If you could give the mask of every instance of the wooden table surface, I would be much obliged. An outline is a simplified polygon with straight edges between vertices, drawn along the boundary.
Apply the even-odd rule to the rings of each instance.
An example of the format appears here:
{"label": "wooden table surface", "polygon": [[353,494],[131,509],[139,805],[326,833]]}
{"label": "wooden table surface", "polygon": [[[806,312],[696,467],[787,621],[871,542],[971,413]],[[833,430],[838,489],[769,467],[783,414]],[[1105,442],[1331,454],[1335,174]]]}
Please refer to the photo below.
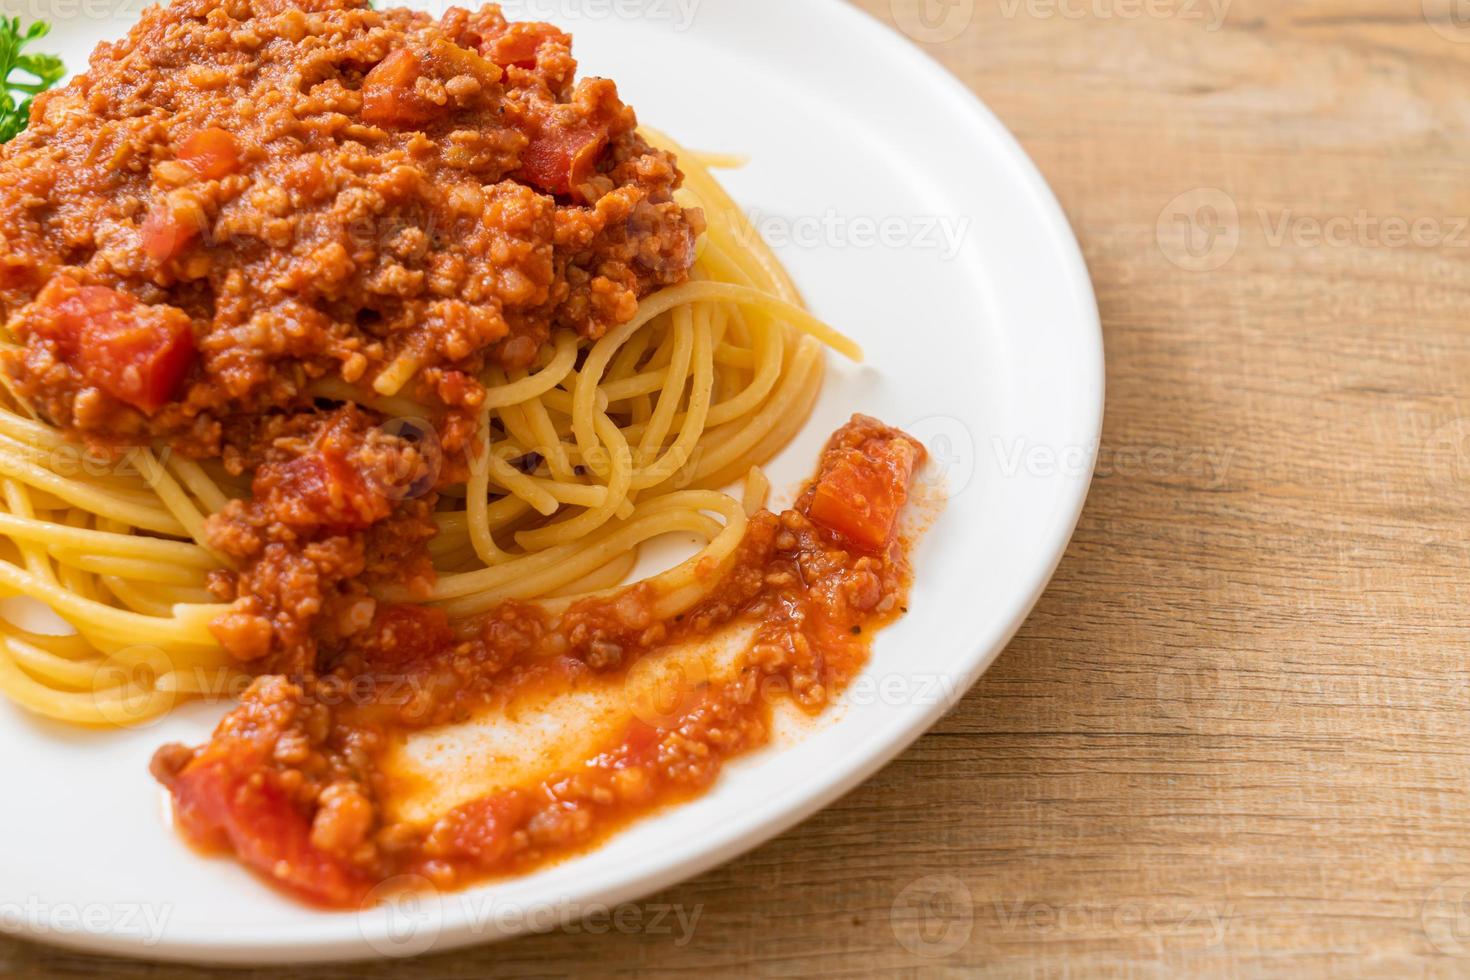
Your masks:
{"label": "wooden table surface", "polygon": [[[1096,283],[1107,340],[1109,394],[1099,474],[1073,544],[1035,613],[994,669],[932,733],[850,797],[765,847],[643,904],[636,928],[590,927],[416,961],[258,976],[446,977],[648,974],[1103,976],[1470,976],[1470,565],[1466,549],[1470,515],[1470,22],[1427,0],[1367,0],[857,0],[873,14],[916,35],[1008,123],[1053,185],[1077,232]],[[126,965],[0,940],[0,975],[207,977],[210,971]],[[691,932],[651,924],[660,903],[697,917]]]}

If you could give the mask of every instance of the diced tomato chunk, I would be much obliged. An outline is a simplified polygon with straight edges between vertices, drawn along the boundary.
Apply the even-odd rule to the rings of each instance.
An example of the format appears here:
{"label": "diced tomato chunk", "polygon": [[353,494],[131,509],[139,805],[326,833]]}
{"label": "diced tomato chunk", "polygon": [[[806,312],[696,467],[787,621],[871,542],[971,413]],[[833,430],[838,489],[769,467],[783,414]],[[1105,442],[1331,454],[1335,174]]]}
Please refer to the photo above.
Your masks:
{"label": "diced tomato chunk", "polygon": [[225,739],[214,742],[168,781],[175,804],[176,818],[184,835],[202,846],[233,851],[243,863],[275,883],[318,905],[339,908],[360,906],[372,888],[369,878],[311,844],[311,821],[295,805],[270,768],[264,764],[255,745],[239,740]]}
{"label": "diced tomato chunk", "polygon": [[536,67],[538,50],[544,42],[551,41],[570,46],[571,38],[554,26],[546,23],[523,22],[510,24],[505,32],[497,36],[485,39],[481,45],[482,53],[501,68],[517,67],[529,70]]}
{"label": "diced tomato chunk", "polygon": [[240,165],[239,148],[234,136],[226,130],[214,126],[196,132],[186,139],[180,148],[178,158],[192,169],[204,180],[217,180],[237,172]]}
{"label": "diced tomato chunk", "polygon": [[201,229],[191,222],[183,221],[164,205],[150,211],[142,226],[142,246],[145,253],[156,262],[163,263],[184,252],[189,245],[199,234]]}
{"label": "diced tomato chunk", "polygon": [[260,467],[253,483],[253,494],[257,500],[270,500],[276,503],[275,512],[279,521],[293,526],[322,528],[335,534],[364,530],[390,514],[391,506],[384,494],[370,485],[342,450],[332,446],[323,446],[308,454],[283,463],[269,463]]}
{"label": "diced tomato chunk", "polygon": [[37,333],[56,343],[61,358],[74,367],[88,384],[151,415],[175,398],[195,359],[195,344],[190,317],[175,307],[146,305],[121,292],[102,286],[82,286],[67,276],[57,276],[36,299]]}
{"label": "diced tomato chunk", "polygon": [[593,174],[600,158],[609,141],[607,124],[582,121],[569,127],[550,122],[530,142],[523,153],[521,161],[521,173],[524,179],[542,191],[563,196],[571,194]]}
{"label": "diced tomato chunk", "polygon": [[890,542],[898,516],[906,500],[913,473],[924,457],[923,447],[907,435],[860,416],[837,434],[823,456],[821,468],[808,505],[808,516],[815,522],[847,539],[851,544],[868,551],[880,551]]}
{"label": "diced tomato chunk", "polygon": [[407,128],[422,125],[432,120],[440,111],[439,107],[421,97],[415,89],[415,83],[424,74],[424,66],[417,54],[407,48],[394,51],[366,74],[361,91],[362,101],[361,118],[372,125]]}

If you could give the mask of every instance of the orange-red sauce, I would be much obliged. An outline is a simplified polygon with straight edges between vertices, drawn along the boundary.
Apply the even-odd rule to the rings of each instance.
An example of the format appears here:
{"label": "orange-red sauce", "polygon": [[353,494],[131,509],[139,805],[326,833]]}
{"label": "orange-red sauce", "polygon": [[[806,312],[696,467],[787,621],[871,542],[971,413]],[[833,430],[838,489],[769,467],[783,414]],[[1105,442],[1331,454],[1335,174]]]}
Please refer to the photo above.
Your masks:
{"label": "orange-red sauce", "polygon": [[[651,614],[655,593],[646,583],[582,603],[555,619],[531,605],[508,604],[489,616],[472,639],[457,638],[440,612],[426,607],[397,607],[380,614],[374,628],[317,677],[261,677],[204,747],[161,749],[153,770],[172,792],[181,831],[200,846],[225,850],[288,892],[323,907],[357,907],[385,879],[418,874],[442,890],[529,869],[585,848],[643,814],[706,791],[729,759],[768,743],[774,703],[785,700],[814,715],[828,705],[864,667],[872,634],[902,612],[908,577],[904,548],[893,528],[923,448],[902,433],[859,415],[832,438],[816,478],[790,510],[755,515],[735,558],[696,607],[667,621]],[[383,760],[404,735],[466,720],[487,709],[571,689],[582,681],[624,678],[642,662],[736,626],[751,633],[731,673],[692,681],[653,712],[642,713],[574,765],[476,797],[422,822],[395,821],[388,816],[406,787]],[[811,515],[818,499],[823,521]]]}

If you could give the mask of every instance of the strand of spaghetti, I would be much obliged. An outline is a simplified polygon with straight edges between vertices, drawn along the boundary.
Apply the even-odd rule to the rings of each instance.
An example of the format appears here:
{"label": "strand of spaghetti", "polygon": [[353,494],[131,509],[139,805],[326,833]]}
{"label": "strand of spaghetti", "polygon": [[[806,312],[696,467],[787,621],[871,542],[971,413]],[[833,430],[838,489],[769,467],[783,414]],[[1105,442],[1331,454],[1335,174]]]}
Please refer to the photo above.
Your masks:
{"label": "strand of spaghetti", "polygon": [[186,530],[189,536],[200,546],[212,551],[208,546],[204,528],[204,517],[178,483],[157,460],[150,449],[141,449],[136,458],[136,464],[143,477],[152,488],[160,500]]}
{"label": "strand of spaghetti", "polygon": [[[742,391],[730,399],[716,404],[711,408],[705,423],[706,428],[713,429],[740,418],[746,416],[764,400],[781,377],[784,360],[784,345],[780,330],[772,324],[767,323],[758,330],[757,340],[760,346],[761,360],[758,373]],[[641,427],[635,424],[628,427],[629,436],[635,436],[641,432]],[[676,424],[683,424],[681,416],[676,419]]]}
{"label": "strand of spaghetti", "polygon": [[569,597],[613,587],[622,582],[633,570],[637,563],[638,555],[637,547],[633,547],[619,555],[607,564],[583,577],[558,588],[548,594],[549,598]]}
{"label": "strand of spaghetti", "polygon": [[192,544],[155,538],[80,528],[31,519],[14,514],[0,513],[0,536],[44,544],[47,548],[100,553],[205,569],[216,567],[216,563],[204,549]]}
{"label": "strand of spaghetti", "polygon": [[[586,542],[568,544],[515,558],[512,563],[439,578],[431,594],[432,601],[439,601],[460,598],[486,592],[515,581],[518,577],[541,572],[573,557],[583,548],[602,545],[609,535],[621,533],[634,522],[651,521],[673,512],[719,511],[719,506],[711,506],[725,495],[702,490],[698,491],[682,491],[651,499],[637,508],[633,521],[623,523]],[[397,586],[379,590],[376,597],[389,601],[406,601],[411,596],[405,587]],[[654,523],[639,525],[645,528],[656,527]],[[645,538],[636,538],[635,543],[640,545]]]}
{"label": "strand of spaghetti", "polygon": [[10,653],[14,661],[32,677],[76,689],[92,689],[95,683],[98,669],[105,661],[102,657],[85,663],[63,658],[17,639],[8,644]]}
{"label": "strand of spaghetti", "polygon": [[586,466],[600,477],[609,477],[611,472],[607,461],[592,457],[598,444],[599,436],[595,418],[600,417],[598,385],[614,354],[636,331],[655,317],[679,304],[668,300],[667,290],[640,305],[638,314],[631,321],[610,331],[594,344],[586,356],[581,370],[576,373],[571,406],[572,430],[577,447]]}
{"label": "strand of spaghetti", "polygon": [[661,483],[670,478],[690,463],[705,426],[710,407],[714,381],[710,325],[707,318],[701,318],[693,328],[694,335],[692,356],[694,372],[690,388],[689,404],[684,422],[676,438],[666,453],[645,470],[637,474],[633,482],[634,490],[643,490]]}
{"label": "strand of spaghetti", "polygon": [[610,476],[607,486],[607,498],[602,505],[586,510],[580,515],[547,527],[519,533],[515,536],[517,544],[524,549],[530,551],[574,541],[598,529],[615,517],[621,506],[627,499],[632,480],[632,462],[628,445],[619,428],[602,412],[597,412],[594,420],[595,432],[609,452]]}
{"label": "strand of spaghetti", "polygon": [[93,513],[114,515],[142,529],[176,537],[188,536],[187,530],[173,515],[162,509],[138,505],[116,493],[99,489],[78,480],[66,478],[17,458],[4,448],[0,448],[0,473],[47,492],[71,505]]}
{"label": "strand of spaghetti", "polygon": [[745,467],[752,460],[769,460],[793,439],[809,419],[821,389],[821,377],[825,366],[818,355],[809,367],[807,376],[795,389],[783,412],[776,416],[772,425],[739,457],[716,469],[712,464],[722,459],[722,454],[711,454],[711,467],[691,479],[691,486],[719,487],[739,478]]}
{"label": "strand of spaghetti", "polygon": [[857,343],[814,316],[801,307],[748,286],[722,282],[698,281],[672,287],[655,295],[654,299],[675,299],[674,305],[702,301],[724,301],[757,309],[787,322],[801,332],[810,335],[854,362],[863,361],[863,350]]}
{"label": "strand of spaghetti", "polygon": [[[135,637],[138,641],[165,642],[171,641],[216,644],[207,630],[199,631],[190,623],[177,619],[143,616],[120,610],[95,601],[81,598],[68,590],[48,583],[8,563],[0,562],[0,586],[35,599],[50,607],[59,615],[76,625],[82,621],[108,634]],[[229,606],[215,606],[215,615],[228,611]]]}
{"label": "strand of spaghetti", "polygon": [[[651,321],[646,333],[651,331],[653,352],[643,361],[645,368],[655,370],[665,370],[672,361],[678,341],[676,331],[670,328],[668,316],[681,307],[677,306]],[[605,370],[601,381],[609,377]]]}
{"label": "strand of spaghetti", "polygon": [[[650,459],[663,444],[673,422],[673,418],[681,403],[688,383],[694,348],[693,318],[690,307],[684,306],[671,311],[671,331],[672,345],[663,383],[653,411],[639,444],[637,457],[640,461]],[[639,486],[635,478],[634,487]]]}
{"label": "strand of spaghetti", "polygon": [[559,481],[570,482],[574,475],[566,450],[541,398],[537,397],[526,402],[521,407],[527,424],[535,438],[538,451],[542,454],[553,477]]}
{"label": "strand of spaghetti", "polygon": [[705,151],[686,151],[684,152],[691,158],[697,160],[704,168],[725,169],[740,169],[748,165],[750,158],[739,154],[709,152]]}
{"label": "strand of spaghetti", "polygon": [[[126,459],[105,459],[84,455],[82,447],[76,443],[49,447],[22,442],[0,434],[0,450],[8,453],[27,464],[62,477],[91,485],[122,498],[144,504],[153,497],[149,488],[136,472],[129,471],[125,466]],[[135,450],[129,450],[127,455],[131,456]]]}
{"label": "strand of spaghetti", "polygon": [[[16,665],[8,637],[0,637],[0,690],[11,700],[42,716],[73,724],[116,727],[117,712],[109,710],[104,697],[95,691],[61,691],[33,679]],[[172,696],[157,692],[152,702],[141,705],[138,721],[158,716],[170,710],[176,701]]]}
{"label": "strand of spaghetti", "polygon": [[230,499],[197,462],[172,454],[168,464],[188,489],[211,513],[218,513],[226,507]]}
{"label": "strand of spaghetti", "polygon": [[540,514],[549,517],[555,515],[560,509],[556,498],[533,479],[510,464],[493,447],[482,451],[486,464],[489,479],[515,496],[525,501]]}
{"label": "strand of spaghetti", "polygon": [[[748,521],[740,503],[727,495],[710,491],[692,491],[685,495],[701,495],[700,509],[714,512],[725,518],[725,526],[705,548],[679,565],[648,580],[646,584],[656,598],[650,609],[653,619],[670,619],[685,612],[704,598],[728,568],[744,536]],[[618,590],[612,589],[580,597],[560,598],[537,603],[554,614],[562,614],[578,601],[614,597]]]}
{"label": "strand of spaghetti", "polygon": [[58,560],[86,571],[101,575],[110,575],[134,581],[164,585],[202,587],[205,581],[205,574],[202,569],[181,565],[171,565],[152,560],[101,555],[91,555],[57,548],[53,552]]}
{"label": "strand of spaghetti", "polygon": [[[771,398],[745,424],[737,423],[738,431],[721,442],[708,445],[686,479],[696,486],[724,485],[710,480],[715,473],[724,476],[726,482],[739,477],[748,467],[761,459],[754,450],[764,437],[777,428],[783,419],[791,422],[793,432],[805,421],[799,410],[804,393],[814,397],[820,375],[821,346],[810,337],[805,337],[799,346],[786,375]],[[655,494],[666,488],[654,488]]]}
{"label": "strand of spaghetti", "polygon": [[[526,451],[518,455],[534,454],[541,460],[547,459],[552,450],[543,440],[544,433],[538,432],[531,422],[526,410],[529,405],[540,405],[539,398],[523,405],[505,406],[496,411],[511,441],[519,444]],[[572,482],[569,464],[564,471],[567,475],[564,482]]]}
{"label": "strand of spaghetti", "polygon": [[486,390],[486,399],[482,407],[493,410],[509,405],[516,405],[536,399],[562,382],[575,365],[578,349],[576,335],[564,330],[554,337],[555,352],[551,361],[545,368],[520,380]]}
{"label": "strand of spaghetti", "polygon": [[153,498],[150,490],[140,477],[123,470],[120,464],[110,463],[110,472],[93,472],[91,467],[98,461],[71,455],[80,452],[80,446],[72,445],[50,449],[13,440],[6,436],[0,436],[0,452],[5,452],[24,464],[60,477],[80,482],[116,496],[143,505]]}
{"label": "strand of spaghetti", "polygon": [[750,467],[744,482],[742,497],[742,503],[747,515],[751,517],[767,506],[771,488],[770,481],[759,465]]}
{"label": "strand of spaghetti", "polygon": [[[523,516],[532,509],[516,497],[503,497],[490,503],[486,509],[486,519],[491,529],[498,529]],[[439,531],[438,537],[467,537],[469,530],[469,515],[467,510],[461,511],[438,511],[432,517]]]}
{"label": "strand of spaghetti", "polygon": [[[96,585],[97,581],[96,577],[79,569],[65,565],[60,565],[56,568],[58,583],[64,588],[81,597],[94,601],[101,601],[101,597]],[[74,622],[72,627],[77,628]]]}
{"label": "strand of spaghetti", "polygon": [[612,534],[586,546],[571,549],[564,559],[542,570],[519,575],[503,585],[476,591],[472,595],[442,603],[444,610],[452,618],[463,618],[480,614],[508,601],[533,599],[551,594],[563,586],[593,572],[643,541],[663,534],[681,531],[714,537],[722,529],[705,514],[692,510],[682,510],[634,520]]}
{"label": "strand of spaghetti", "polygon": [[[510,556],[494,542],[490,517],[489,486],[493,454],[489,445],[480,446],[478,453],[472,455],[470,461],[465,526],[477,555],[486,566],[496,566],[508,560]],[[483,409],[480,414],[480,432],[489,433],[489,409]],[[445,521],[439,521],[440,534],[444,534],[448,529]],[[530,507],[521,500],[522,506]]]}
{"label": "strand of spaghetti", "polygon": [[65,438],[59,432],[44,424],[24,417],[8,410],[0,410],[0,434],[23,444],[57,448],[67,444]]}
{"label": "strand of spaghetti", "polygon": [[171,619],[173,609],[180,604],[208,602],[210,595],[205,589],[151,584],[144,585],[114,575],[101,575],[98,580],[128,607],[142,614],[162,619]]}
{"label": "strand of spaghetti", "polygon": [[33,633],[5,621],[3,628],[30,645],[36,647],[56,656],[74,660],[96,659],[102,654],[79,633],[61,634],[51,634]]}
{"label": "strand of spaghetti", "polygon": [[755,354],[751,349],[737,346],[727,342],[721,344],[715,349],[715,360],[724,366],[747,369],[753,369],[756,362]]}
{"label": "strand of spaghetti", "polygon": [[[632,335],[610,362],[603,384],[620,382],[633,376],[645,362],[648,351],[658,332],[656,325],[650,325],[649,329],[641,330]],[[658,338],[661,346],[663,338]],[[661,372],[654,371],[655,376]]]}
{"label": "strand of spaghetti", "polygon": [[[22,484],[12,479],[3,480],[5,503],[14,517],[21,523],[36,523],[35,512]],[[32,541],[23,539],[16,542],[28,570],[32,573],[54,584],[56,580],[54,571],[44,549]]]}
{"label": "strand of spaghetti", "polygon": [[387,397],[396,396],[418,371],[422,365],[422,358],[418,355],[405,352],[399,355],[373,381],[372,387],[379,395]]}

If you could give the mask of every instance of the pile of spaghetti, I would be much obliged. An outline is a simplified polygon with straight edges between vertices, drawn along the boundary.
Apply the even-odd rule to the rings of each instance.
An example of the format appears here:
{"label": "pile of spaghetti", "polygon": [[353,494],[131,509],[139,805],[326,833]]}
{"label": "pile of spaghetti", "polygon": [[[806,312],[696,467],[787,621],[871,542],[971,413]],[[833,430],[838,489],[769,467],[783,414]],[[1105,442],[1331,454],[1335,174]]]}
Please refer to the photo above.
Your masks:
{"label": "pile of spaghetti", "polygon": [[[759,468],[801,429],[821,385],[824,343],[855,359],[857,347],[806,313],[789,278],[706,168],[734,162],[679,150],[676,176],[672,143],[636,125],[602,79],[573,84],[568,37],[544,25],[507,24],[494,7],[442,19],[330,0],[303,5],[185,0],[150,11],[126,41],[100,49],[89,76],[37,100],[30,130],[0,153],[0,308],[8,311],[5,391],[0,403],[0,691],[48,718],[89,725],[140,724],[193,696],[232,693],[234,677],[285,670],[278,633],[260,641],[270,655],[242,656],[237,637],[259,545],[233,552],[220,527],[250,527],[265,471],[275,465],[278,492],[294,459],[313,452],[280,423],[287,403],[306,415],[351,408],[371,430],[424,464],[400,483],[394,508],[416,505],[432,576],[370,575],[337,617],[367,621],[397,604],[431,604],[462,632],[507,600],[533,601],[552,611],[626,580],[645,541],[675,533],[701,539],[699,552],[655,579],[659,619],[696,605],[731,559],[766,491]],[[596,248],[648,252],[646,231],[688,226],[697,247],[609,293],[607,263],[593,276],[557,259],[552,290],[512,310],[521,282],[495,284],[505,324],[442,300],[404,299],[416,283],[455,273],[461,296],[474,284],[454,241],[429,243],[409,225],[389,243],[409,277],[378,275],[371,284],[389,298],[353,327],[382,341],[332,350],[334,372],[295,355],[290,344],[333,334],[333,285],[343,259],[330,242],[296,241],[293,256],[309,253],[315,275],[270,287],[311,297],[271,336],[273,360],[243,360],[242,345],[262,335],[258,315],[229,305],[260,283],[209,261],[230,250],[258,258],[273,229],[303,198],[258,176],[281,152],[245,143],[208,116],[222,87],[243,86],[259,113],[249,125],[281,131],[280,114],[334,109],[291,137],[308,157],[326,140],[360,170],[371,147],[381,200],[428,132],[455,167],[513,176],[449,204],[512,211],[485,254],[498,262],[538,234],[568,235],[564,213],[601,214],[620,193],[630,200],[621,230],[598,226]],[[79,319],[83,333],[163,298],[192,317],[117,328],[108,341],[140,356],[126,371],[66,331]],[[507,112],[530,136],[493,145],[435,112]],[[316,466],[310,481],[295,473],[297,500],[350,511],[353,503]],[[160,78],[149,112],[126,112],[122,80],[145,68]],[[92,208],[106,196],[106,220],[72,214],[88,231],[57,232],[68,194]],[[76,174],[59,165],[67,139],[91,146]],[[264,465],[238,451],[270,419]],[[166,118],[171,130],[153,130],[154,156],[138,160],[138,130]],[[135,287],[120,292],[86,284],[100,268]],[[234,48],[244,25],[255,73],[239,70]],[[627,190],[663,179],[673,201]],[[224,397],[237,419],[208,430],[197,419],[221,416]],[[215,386],[191,388],[199,374],[194,348]],[[521,190],[557,203],[540,214]],[[377,564],[391,569],[399,554],[385,544]],[[306,167],[290,179],[332,182]],[[745,480],[744,501],[719,491]],[[271,584],[284,597],[297,586],[289,580]],[[272,105],[277,90],[303,102]]]}

